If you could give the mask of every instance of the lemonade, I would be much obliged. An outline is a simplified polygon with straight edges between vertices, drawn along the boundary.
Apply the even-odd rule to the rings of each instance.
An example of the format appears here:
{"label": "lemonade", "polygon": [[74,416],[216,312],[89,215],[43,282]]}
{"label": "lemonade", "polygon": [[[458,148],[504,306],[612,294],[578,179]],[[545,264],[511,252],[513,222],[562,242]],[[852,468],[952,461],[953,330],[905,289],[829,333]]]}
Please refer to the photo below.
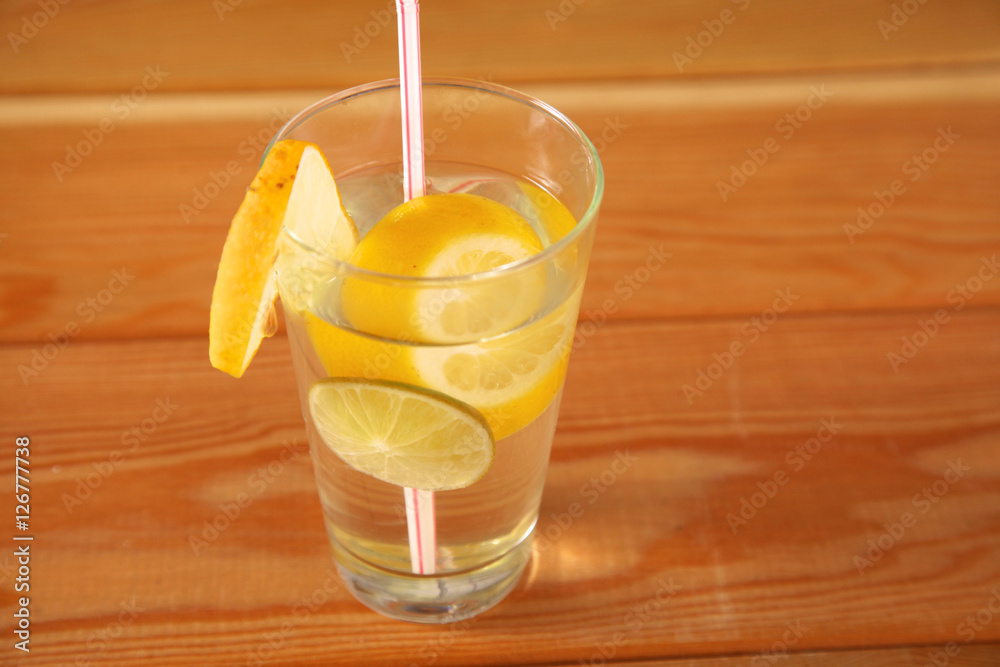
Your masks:
{"label": "lemonade", "polygon": [[[492,291],[536,287],[496,315],[495,294],[450,286],[392,290],[395,300],[385,296],[390,287],[336,274],[336,268],[310,264],[311,254],[290,240],[283,246],[278,265],[280,289],[301,392],[305,397],[316,383],[326,377],[395,381],[439,392],[476,408],[496,436],[494,460],[482,477],[465,487],[435,493],[439,575],[481,567],[504,556],[524,542],[536,520],[583,278],[555,262],[526,271],[520,280],[496,284]],[[390,483],[354,467],[322,440],[313,414],[305,412],[327,529],[336,548],[369,565],[409,574],[410,560],[402,485]],[[489,195],[529,224],[531,237],[540,245],[523,253],[528,258],[567,234],[576,222],[555,199],[530,183],[480,171],[476,175],[432,176],[433,191],[467,193],[435,195],[432,212],[441,219],[466,197]],[[366,249],[366,234],[380,225],[391,196],[370,195],[379,188],[397,192],[392,178],[371,174],[337,180],[349,213],[362,232],[360,250]],[[476,327],[467,322],[438,332],[430,315],[445,314],[471,293],[493,308],[492,314],[466,304],[463,309],[482,316]],[[516,255],[522,230],[508,230],[497,245]],[[420,301],[433,301],[439,292],[444,298],[414,323],[408,315],[422,310]],[[424,255],[412,239],[402,245],[416,263]],[[454,240],[460,228],[433,235]],[[387,305],[395,305],[395,317],[386,316]],[[425,485],[438,490],[444,481]]]}
{"label": "lemonade", "polygon": [[274,298],[280,294],[327,533],[344,583],[361,602],[388,616],[422,622],[451,622],[480,613],[500,601],[517,582],[529,558],[604,179],[593,146],[571,122],[540,102],[493,84],[444,79],[423,85],[426,179],[424,193],[405,202],[398,130],[400,117],[398,82],[373,83],[322,100],[292,119],[275,138],[233,221],[222,255],[210,313],[210,358],[215,368],[242,377],[263,338],[273,333]]}

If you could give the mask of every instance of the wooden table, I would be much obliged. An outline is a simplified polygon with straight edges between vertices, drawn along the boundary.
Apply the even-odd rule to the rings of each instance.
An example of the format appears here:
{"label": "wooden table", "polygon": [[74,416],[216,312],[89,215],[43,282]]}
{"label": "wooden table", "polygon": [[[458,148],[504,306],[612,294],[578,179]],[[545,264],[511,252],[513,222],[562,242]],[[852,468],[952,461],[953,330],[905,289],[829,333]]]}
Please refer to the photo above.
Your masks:
{"label": "wooden table", "polygon": [[[231,216],[273,129],[308,102],[350,85],[395,76],[395,37],[389,3],[239,0],[10,1],[0,7],[5,46],[0,47],[0,399],[4,527],[0,534],[1,664],[8,665],[783,665],[1000,665],[1000,96],[1000,5],[990,0],[869,2],[528,0],[488,3],[430,0],[423,3],[425,73],[486,78],[533,92],[568,113],[597,141],[607,172],[607,192],[580,321],[585,340],[573,353],[530,572],[502,606],[456,626],[427,627],[385,620],[347,595],[331,566],[283,333],[267,342],[241,382],[210,369],[207,359],[207,315],[215,268]],[[29,530],[15,527],[14,461],[17,436],[29,437]],[[30,654],[17,650],[13,615],[29,595]],[[30,574],[22,578],[14,550],[27,545]],[[668,255],[657,271],[644,268],[654,252]]]}

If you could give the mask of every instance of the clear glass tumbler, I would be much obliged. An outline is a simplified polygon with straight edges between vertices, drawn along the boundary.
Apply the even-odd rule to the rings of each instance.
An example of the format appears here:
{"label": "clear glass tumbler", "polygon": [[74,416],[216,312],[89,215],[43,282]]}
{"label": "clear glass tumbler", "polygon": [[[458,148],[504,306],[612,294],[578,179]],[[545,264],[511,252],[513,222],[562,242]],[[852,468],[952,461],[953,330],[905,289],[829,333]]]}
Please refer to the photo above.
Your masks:
{"label": "clear glass tumbler", "polygon": [[[424,150],[427,193],[475,193],[511,207],[531,224],[545,248],[540,253],[490,271],[449,277],[418,277],[381,274],[337,260],[284,229],[279,243],[278,282],[326,527],[338,568],[346,585],[361,602],[388,617],[439,624],[467,618],[494,606],[514,587],[528,560],[603,187],[603,172],[594,147],[576,125],[547,104],[495,84],[454,79],[424,80]],[[464,488],[422,494],[422,514],[407,508],[407,488],[384,482],[349,465],[322,439],[307,404],[310,387],[329,377],[399,382],[449,396],[483,415],[495,438],[495,457],[484,477]],[[399,81],[389,79],[347,90],[322,100],[293,117],[272,140],[297,139],[316,143],[328,159],[346,209],[362,235],[403,200]],[[441,325],[455,304],[487,304],[481,326],[457,330]],[[416,568],[414,535],[432,544],[427,567]],[[348,302],[347,290],[367,296]],[[425,521],[418,534],[413,525],[419,517]]]}

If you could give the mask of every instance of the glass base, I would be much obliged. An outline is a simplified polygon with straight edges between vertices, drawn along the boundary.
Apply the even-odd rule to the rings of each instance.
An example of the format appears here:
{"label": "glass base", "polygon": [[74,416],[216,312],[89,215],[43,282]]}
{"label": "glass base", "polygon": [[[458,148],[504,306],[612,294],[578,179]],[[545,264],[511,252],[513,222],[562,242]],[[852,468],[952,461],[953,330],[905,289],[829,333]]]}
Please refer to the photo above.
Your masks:
{"label": "glass base", "polygon": [[357,558],[334,541],[333,550],[339,573],[346,586],[359,601],[375,611],[392,618],[419,623],[438,624],[457,622],[478,615],[500,602],[516,585],[531,555],[531,535],[504,556],[479,568],[442,575],[409,575],[376,567]]}

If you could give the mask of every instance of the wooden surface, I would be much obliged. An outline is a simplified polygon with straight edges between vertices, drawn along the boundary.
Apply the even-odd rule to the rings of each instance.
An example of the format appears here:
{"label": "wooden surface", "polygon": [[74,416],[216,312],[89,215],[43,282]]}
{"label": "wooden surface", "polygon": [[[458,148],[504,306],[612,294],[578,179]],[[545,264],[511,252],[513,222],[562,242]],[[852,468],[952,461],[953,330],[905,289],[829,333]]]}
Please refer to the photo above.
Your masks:
{"label": "wooden surface", "polygon": [[[891,32],[892,2],[601,2],[422,3],[426,73],[484,77],[525,89],[561,108],[602,144],[608,185],[581,316],[584,341],[573,353],[530,571],[504,604],[470,622],[429,628],[387,620],[354,602],[332,572],[284,335],[266,342],[244,379],[235,382],[207,363],[207,317],[214,272],[228,223],[275,123],[328,91],[394,74],[395,40],[391,22],[348,62],[342,49],[389,3],[231,2],[231,13],[205,2],[68,2],[23,43],[10,40],[41,5],[11,0],[0,12],[0,266],[0,504],[10,523],[0,534],[0,665],[684,665],[1000,665],[1000,278],[1000,118],[1000,5],[984,0],[924,3]],[[17,603],[13,481],[15,436],[31,437],[31,655],[15,650],[11,624]],[[287,448],[295,454],[207,546],[195,552],[189,542]],[[689,65],[673,57],[727,8],[735,17]],[[580,486],[607,471],[621,452],[637,461],[588,504]],[[720,194],[719,183],[765,145],[778,148],[739,186]],[[239,174],[203,203],[197,197],[230,160]],[[877,209],[897,181],[892,204],[860,230],[858,207]],[[663,268],[647,276],[636,272],[653,250],[671,254]],[[94,149],[66,171],[67,147],[83,141]],[[574,501],[587,507],[568,527],[563,515]],[[143,100],[130,97],[148,74]]]}

